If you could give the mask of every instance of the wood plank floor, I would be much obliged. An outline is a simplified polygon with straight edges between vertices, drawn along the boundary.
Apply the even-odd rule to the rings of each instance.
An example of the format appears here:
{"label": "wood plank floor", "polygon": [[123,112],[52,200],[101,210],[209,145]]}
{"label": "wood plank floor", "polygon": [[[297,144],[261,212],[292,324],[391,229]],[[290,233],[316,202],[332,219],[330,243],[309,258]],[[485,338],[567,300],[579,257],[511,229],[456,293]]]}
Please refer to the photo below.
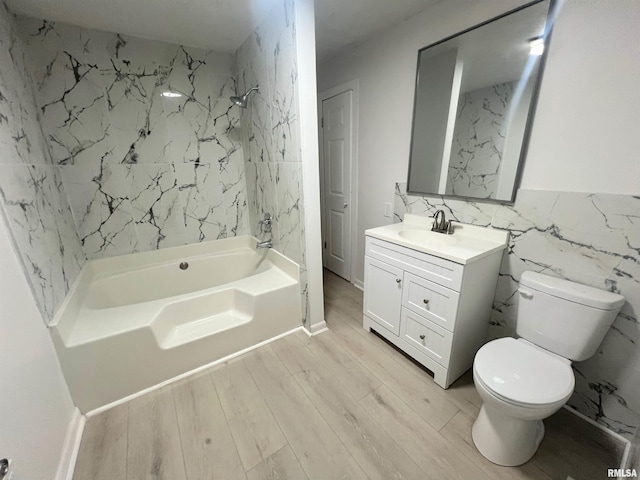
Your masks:
{"label": "wood plank floor", "polygon": [[546,421],[546,436],[536,457],[521,467],[507,468],[494,465],[479,454],[471,441],[471,426],[481,403],[468,373],[446,391],[437,386],[428,372],[379,337],[362,329],[362,292],[336,276],[325,271],[325,310],[329,331],[311,338],[299,332],[202,373],[90,418],[84,432],[73,480],[130,479],[202,480],[217,479],[447,479],[606,479],[607,469],[619,467],[622,447],[591,425],[563,409]]}

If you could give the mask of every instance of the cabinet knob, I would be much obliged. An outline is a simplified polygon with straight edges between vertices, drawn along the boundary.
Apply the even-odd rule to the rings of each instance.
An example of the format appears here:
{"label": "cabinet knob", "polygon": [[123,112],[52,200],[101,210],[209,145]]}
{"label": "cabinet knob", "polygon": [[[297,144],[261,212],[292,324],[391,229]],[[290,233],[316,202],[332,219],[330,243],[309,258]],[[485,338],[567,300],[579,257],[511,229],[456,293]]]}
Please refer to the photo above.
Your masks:
{"label": "cabinet knob", "polygon": [[423,303],[426,305],[430,304],[429,303],[429,300],[427,299],[423,299]]}
{"label": "cabinet knob", "polygon": [[396,278],[396,283],[400,284],[401,283],[401,279],[400,278]]}
{"label": "cabinet knob", "polygon": [[419,338],[422,340],[426,339],[425,338],[425,336],[426,335],[423,334],[419,335]]}

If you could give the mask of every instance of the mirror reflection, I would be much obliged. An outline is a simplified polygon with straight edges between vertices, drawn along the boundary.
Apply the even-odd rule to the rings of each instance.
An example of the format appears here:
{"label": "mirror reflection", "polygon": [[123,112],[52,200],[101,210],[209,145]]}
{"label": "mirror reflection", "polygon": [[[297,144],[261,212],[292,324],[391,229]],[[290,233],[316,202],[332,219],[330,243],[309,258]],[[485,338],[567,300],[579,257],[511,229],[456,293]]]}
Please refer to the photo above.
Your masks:
{"label": "mirror reflection", "polygon": [[530,119],[534,106],[535,92],[540,80],[541,70],[540,66],[544,51],[545,25],[550,4],[546,0],[516,11],[423,49],[419,51],[408,185],[409,193],[428,194],[507,201],[513,201],[527,141]]}

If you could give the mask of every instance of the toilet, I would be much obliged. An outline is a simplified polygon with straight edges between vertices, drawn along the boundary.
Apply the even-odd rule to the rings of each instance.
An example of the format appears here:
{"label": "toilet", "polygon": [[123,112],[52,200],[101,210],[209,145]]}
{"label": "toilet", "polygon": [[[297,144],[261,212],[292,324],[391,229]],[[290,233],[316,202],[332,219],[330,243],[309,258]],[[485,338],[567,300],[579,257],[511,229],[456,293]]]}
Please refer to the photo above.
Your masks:
{"label": "toilet", "polygon": [[477,448],[489,461],[504,466],[516,466],[527,462],[536,452],[544,435],[543,419],[549,417],[563,406],[573,393],[575,381],[570,361],[583,361],[594,355],[625,300],[621,295],[534,272],[523,272],[520,282],[516,332],[520,338],[503,338],[486,343],[476,354],[473,366],[474,383],[483,402],[480,412],[472,427],[472,438]]}

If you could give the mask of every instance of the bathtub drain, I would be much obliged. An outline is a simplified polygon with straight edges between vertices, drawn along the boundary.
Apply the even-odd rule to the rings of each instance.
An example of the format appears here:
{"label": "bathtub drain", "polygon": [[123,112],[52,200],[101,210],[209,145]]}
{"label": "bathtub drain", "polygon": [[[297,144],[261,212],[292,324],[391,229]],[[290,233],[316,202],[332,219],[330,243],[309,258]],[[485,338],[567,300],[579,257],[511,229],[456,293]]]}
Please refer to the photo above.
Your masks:
{"label": "bathtub drain", "polygon": [[189,268],[189,264],[186,262],[181,262],[179,266],[179,267],[181,270],[185,270]]}

